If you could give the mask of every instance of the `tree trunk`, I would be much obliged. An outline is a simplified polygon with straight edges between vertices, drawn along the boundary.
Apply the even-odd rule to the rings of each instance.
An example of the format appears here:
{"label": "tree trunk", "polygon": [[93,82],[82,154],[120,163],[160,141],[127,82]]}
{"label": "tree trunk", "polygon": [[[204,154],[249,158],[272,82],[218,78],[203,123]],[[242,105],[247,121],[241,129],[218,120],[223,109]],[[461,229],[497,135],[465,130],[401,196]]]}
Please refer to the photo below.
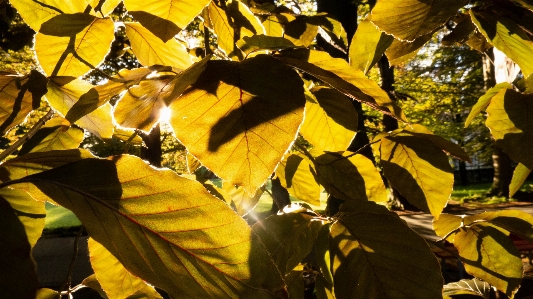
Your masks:
{"label": "tree trunk", "polygon": [[[508,155],[503,152],[494,142],[493,144],[493,154],[492,156],[494,172],[493,181],[491,188],[487,193],[488,196],[502,196],[509,197],[509,187],[512,177],[512,171],[511,160]],[[483,71],[485,84],[485,90],[494,87],[496,84],[496,73],[494,65],[494,56],[493,49],[489,49],[483,57]]]}

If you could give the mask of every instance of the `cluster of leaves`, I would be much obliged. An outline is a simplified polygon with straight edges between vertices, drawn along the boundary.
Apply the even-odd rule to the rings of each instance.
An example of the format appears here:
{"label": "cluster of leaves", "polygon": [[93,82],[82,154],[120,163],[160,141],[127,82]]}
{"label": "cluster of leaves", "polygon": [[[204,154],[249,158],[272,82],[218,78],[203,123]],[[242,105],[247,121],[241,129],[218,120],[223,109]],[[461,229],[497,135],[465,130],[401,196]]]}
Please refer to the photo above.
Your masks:
{"label": "cluster of leaves", "polygon": [[[443,298],[443,282],[438,261],[425,241],[393,213],[377,203],[387,201],[387,192],[379,172],[371,160],[356,152],[346,151],[357,131],[357,114],[350,101],[358,101],[377,111],[407,123],[401,110],[365,72],[385,53],[392,62],[411,56],[450,18],[469,21],[467,30],[457,24],[452,33],[469,42],[495,46],[520,65],[528,84],[531,71],[530,3],[520,0],[468,6],[468,1],[436,1],[400,0],[378,1],[369,19],[361,23],[348,49],[348,37],[341,24],[326,14],[301,15],[281,6],[219,0],[123,0],[125,8],[134,21],[114,20],[107,17],[120,0],[88,0],[71,2],[10,0],[25,21],[36,32],[34,49],[40,68],[26,74],[2,73],[0,77],[0,130],[3,134],[17,125],[46,98],[50,111],[20,141],[19,155],[0,164],[0,234],[2,238],[2,293],[14,298],[55,298],[60,294],[47,288],[39,290],[30,251],[43,231],[46,201],[64,206],[75,213],[90,234],[89,247],[94,274],[82,283],[110,298],[160,298],[153,286],[163,289],[173,298],[303,298],[303,259],[316,266],[315,292],[318,298]],[[442,213],[453,188],[453,174],[447,155],[470,160],[462,148],[419,125],[408,125],[398,130],[378,134],[371,144],[387,181],[413,204],[435,216],[435,232],[454,244],[468,272],[511,296],[517,289],[523,274],[518,252],[509,237],[511,232],[531,241],[533,217],[514,211],[487,213],[463,218]],[[169,125],[187,151],[187,166],[192,172],[201,164],[224,180],[221,188],[151,166],[138,157],[125,154],[100,159],[79,147],[87,131],[102,139],[116,138],[136,143],[135,134],[149,134],[165,110],[170,112]],[[488,115],[487,124],[497,142],[519,163],[513,184],[519,184],[532,167],[531,94],[517,92],[509,85],[500,85],[488,92],[472,109],[471,116],[486,108]],[[344,202],[336,215],[323,215],[304,207],[271,216],[250,227],[242,217],[255,205],[268,178],[275,174],[290,195],[316,205],[322,189]],[[132,51],[142,67],[122,70],[99,86],[81,78],[102,63],[119,29],[124,31]],[[191,54],[175,35],[199,15],[205,27],[217,36],[216,49],[207,44],[203,58]],[[310,48],[317,35],[350,55],[350,62]],[[314,147],[290,151],[298,135]],[[472,283],[458,283],[454,289],[468,289]],[[19,144],[0,155],[2,160]]]}

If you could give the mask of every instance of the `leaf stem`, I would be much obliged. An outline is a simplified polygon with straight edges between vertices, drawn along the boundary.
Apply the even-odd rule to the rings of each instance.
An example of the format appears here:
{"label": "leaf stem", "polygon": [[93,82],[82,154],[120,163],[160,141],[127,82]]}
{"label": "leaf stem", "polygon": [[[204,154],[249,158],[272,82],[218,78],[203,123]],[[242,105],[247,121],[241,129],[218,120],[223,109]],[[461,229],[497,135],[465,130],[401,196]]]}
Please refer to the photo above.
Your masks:
{"label": "leaf stem", "polygon": [[4,151],[5,152],[0,153],[0,161],[2,161],[12,153],[16,150],[28,140],[32,138],[35,133],[50,119],[51,119],[54,114],[54,110],[50,109],[47,114],[40,119],[39,120],[25,135],[12,145]]}
{"label": "leaf stem", "polygon": [[67,293],[67,295],[70,295],[71,291],[70,286],[71,288],[72,275],[74,268],[75,262],[77,258],[78,252],[78,245],[80,237],[84,230],[84,226],[81,226],[76,236],[74,243],[74,251],[69,268],[66,279],[65,283],[62,286],[59,291],[61,295],[65,289],[65,288],[68,288]]}

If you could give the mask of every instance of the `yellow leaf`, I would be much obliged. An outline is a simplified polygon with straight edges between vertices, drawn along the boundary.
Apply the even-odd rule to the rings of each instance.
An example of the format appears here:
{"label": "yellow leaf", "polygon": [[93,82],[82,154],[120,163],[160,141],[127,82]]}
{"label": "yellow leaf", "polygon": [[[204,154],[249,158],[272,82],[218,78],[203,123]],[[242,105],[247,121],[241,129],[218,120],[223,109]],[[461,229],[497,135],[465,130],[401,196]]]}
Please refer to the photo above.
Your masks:
{"label": "yellow leaf", "polygon": [[124,4],[130,14],[146,28],[150,30],[155,35],[165,42],[172,38],[198,15],[200,14],[204,7],[208,5],[211,0],[193,0],[195,1],[179,0],[125,0]]}
{"label": "yellow leaf", "polygon": [[355,136],[357,129],[357,113],[348,97],[333,89],[325,88],[319,88],[313,91],[318,103],[316,104],[308,101],[306,104],[306,114],[305,119],[300,129],[300,132],[306,140],[310,142],[316,150],[329,151],[341,151],[346,150]]}
{"label": "yellow leaf", "polygon": [[285,187],[289,193],[300,200],[304,201],[316,206],[320,206],[320,196],[322,189],[316,181],[312,171],[311,170],[313,163],[305,156],[296,152],[294,152],[289,155],[280,163],[276,169],[276,174],[280,181],[283,187]]}
{"label": "yellow leaf", "polygon": [[32,95],[28,92],[21,93],[22,86],[28,81],[27,77],[12,75],[0,76],[0,132],[4,133],[11,128],[23,122],[26,117],[32,110]]}
{"label": "yellow leaf", "polygon": [[268,16],[262,23],[262,24],[265,29],[265,34],[268,36],[279,37],[283,37],[283,27],[280,23],[280,21],[274,16]]}
{"label": "yellow leaf", "polygon": [[[112,20],[107,18],[103,19],[96,18],[92,23],[74,37],[65,37],[51,36],[40,33],[35,36],[35,50],[39,63],[47,75],[50,75],[78,77],[91,70],[91,66],[95,67],[99,65],[104,59],[109,50],[111,44],[114,39],[114,25]],[[80,58],[75,58],[76,54]]]}
{"label": "yellow leaf", "polygon": [[227,61],[209,61],[206,69],[195,84],[169,106],[172,112],[170,122],[178,138],[200,162],[226,181],[245,188],[249,195],[253,195],[256,189],[262,185],[271,174],[295,138],[297,130],[302,120],[305,101],[302,81],[295,71],[267,55],[259,55],[239,63]]}
{"label": "yellow leaf", "polygon": [[130,41],[133,52],[141,64],[145,66],[160,65],[165,65],[175,67],[179,69],[185,69],[190,66],[193,62],[185,47],[176,40],[175,39],[171,39],[166,42],[164,42],[139,23],[127,22],[126,24],[126,33]]}
{"label": "yellow leaf", "polygon": [[[87,82],[80,79],[75,79],[65,84],[60,83],[61,77],[58,77],[49,82],[48,87],[49,91],[46,95],[46,97],[51,106],[61,114],[66,115],[70,108],[78,101],[80,97],[95,87]],[[76,124],[96,135],[101,138],[111,138],[113,133],[114,128],[111,113],[111,105],[107,103],[77,121]]]}
{"label": "yellow leaf", "polygon": [[23,19],[34,31],[39,32],[41,25],[42,24],[53,17],[65,13],[76,13],[83,12],[90,3],[97,0],[61,1],[63,0],[43,0],[39,1],[27,0],[11,0],[10,2],[17,10]]}
{"label": "yellow leaf", "polygon": [[231,199],[231,205],[236,211],[240,216],[244,216],[250,212],[257,204],[263,193],[263,189],[257,189],[256,193],[251,196],[241,187],[235,186],[223,181],[222,190],[226,192],[227,196]]}
{"label": "yellow leaf", "polygon": [[[92,238],[89,238],[88,245],[90,256],[90,261],[96,277],[102,288],[105,292],[109,299],[125,299],[147,286],[147,284],[141,279],[133,275],[122,265],[118,259],[103,246]],[[154,293],[158,293],[151,287]]]}
{"label": "yellow leaf", "polygon": [[373,65],[377,62],[388,47],[393,42],[394,38],[380,31],[375,25],[371,23],[369,19],[366,19],[358,24],[357,30],[353,37],[349,51],[350,65],[356,69],[367,73]]}
{"label": "yellow leaf", "polygon": [[84,132],[78,128],[67,126],[65,130],[64,126],[65,118],[57,117],[50,120],[28,141],[23,145],[19,152],[19,155],[23,155],[32,152],[41,152],[55,150],[65,150],[78,148],[78,147],[84,138]]}
{"label": "yellow leaf", "polygon": [[108,16],[118,5],[121,1],[122,0],[105,0],[103,4],[100,9],[101,10],[101,14],[100,15],[100,11],[96,12],[94,12],[101,0],[92,0],[92,1],[91,5],[93,9],[91,13],[97,16],[104,17]]}

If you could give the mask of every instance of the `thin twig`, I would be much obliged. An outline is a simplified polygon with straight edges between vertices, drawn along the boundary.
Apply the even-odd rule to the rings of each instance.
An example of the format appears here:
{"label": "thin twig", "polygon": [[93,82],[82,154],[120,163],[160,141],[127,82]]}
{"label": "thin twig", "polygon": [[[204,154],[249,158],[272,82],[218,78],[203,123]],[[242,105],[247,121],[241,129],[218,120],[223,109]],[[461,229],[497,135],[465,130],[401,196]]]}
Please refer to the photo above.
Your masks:
{"label": "thin twig", "polygon": [[4,160],[7,157],[15,151],[27,141],[32,138],[35,133],[50,119],[51,119],[54,114],[54,110],[50,109],[47,114],[40,119],[25,135],[12,145],[3,152],[0,155],[0,161]]}
{"label": "thin twig", "polygon": [[75,262],[77,258],[78,252],[78,246],[79,240],[84,229],[84,225],[83,227],[82,225],[76,236],[74,243],[74,251],[69,268],[65,283],[63,285],[59,291],[60,295],[67,287],[67,295],[70,295],[71,291],[70,286],[71,288],[72,275],[74,268]]}

